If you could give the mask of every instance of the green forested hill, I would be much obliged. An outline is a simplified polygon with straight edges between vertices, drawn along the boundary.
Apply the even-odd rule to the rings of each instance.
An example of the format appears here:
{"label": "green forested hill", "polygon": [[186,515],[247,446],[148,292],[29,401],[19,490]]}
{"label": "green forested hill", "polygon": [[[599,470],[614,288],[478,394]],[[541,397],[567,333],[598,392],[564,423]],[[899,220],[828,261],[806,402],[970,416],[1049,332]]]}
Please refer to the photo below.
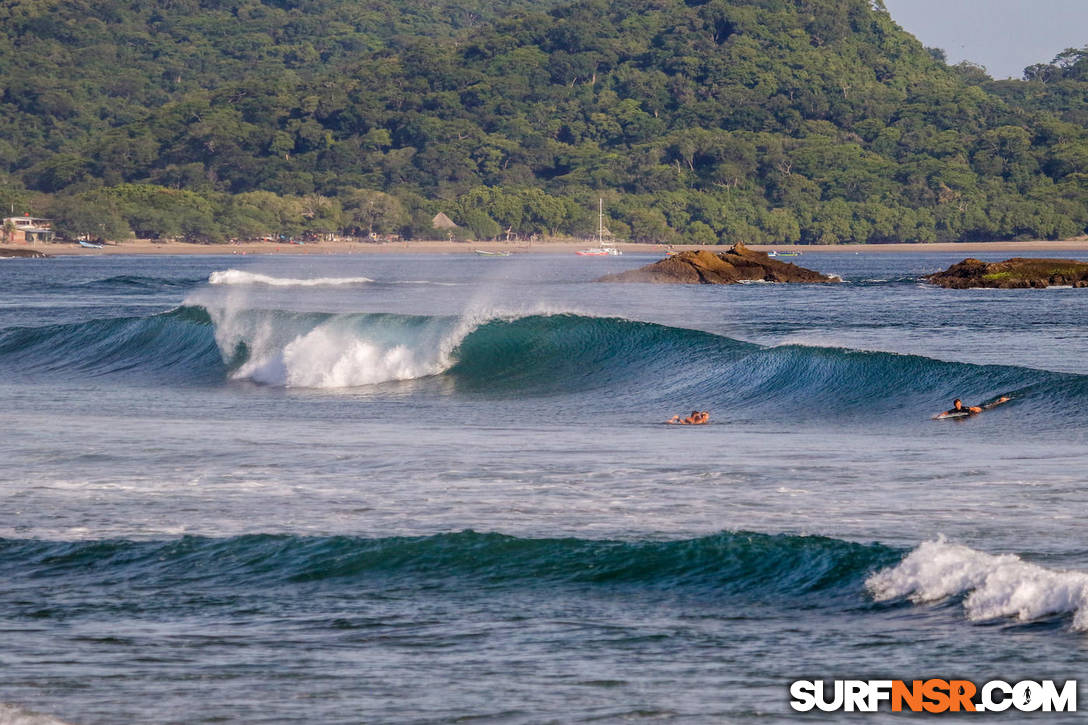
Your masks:
{"label": "green forested hill", "polygon": [[480,237],[514,232],[579,233],[592,228],[597,196],[605,197],[612,230],[635,240],[818,242],[1072,237],[1084,233],[1088,220],[1087,56],[1076,50],[1028,70],[1029,81],[993,82],[971,66],[948,67],[867,0],[582,0],[570,3],[523,0],[393,0],[73,2],[18,0],[0,10],[0,196],[53,215],[70,231],[220,238],[266,232],[350,229],[427,235],[430,216],[441,209]]}

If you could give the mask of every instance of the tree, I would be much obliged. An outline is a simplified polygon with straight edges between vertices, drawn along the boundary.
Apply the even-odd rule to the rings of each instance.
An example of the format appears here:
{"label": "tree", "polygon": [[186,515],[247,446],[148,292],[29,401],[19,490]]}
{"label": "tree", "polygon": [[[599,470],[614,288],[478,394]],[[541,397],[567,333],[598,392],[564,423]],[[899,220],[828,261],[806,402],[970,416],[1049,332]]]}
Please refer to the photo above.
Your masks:
{"label": "tree", "polygon": [[496,221],[481,210],[477,209],[469,209],[462,214],[463,225],[469,228],[476,239],[492,239],[500,235],[502,230]]}
{"label": "tree", "polygon": [[407,223],[409,218],[401,202],[395,197],[380,191],[361,189],[351,189],[340,198],[348,224],[365,231],[368,236],[377,233],[391,233]]}
{"label": "tree", "polygon": [[83,236],[99,239],[114,241],[128,238],[132,235],[132,231],[120,211],[116,202],[97,193],[92,192],[78,196],[59,196],[53,200],[49,212],[52,216],[55,231],[61,236],[73,239]]}

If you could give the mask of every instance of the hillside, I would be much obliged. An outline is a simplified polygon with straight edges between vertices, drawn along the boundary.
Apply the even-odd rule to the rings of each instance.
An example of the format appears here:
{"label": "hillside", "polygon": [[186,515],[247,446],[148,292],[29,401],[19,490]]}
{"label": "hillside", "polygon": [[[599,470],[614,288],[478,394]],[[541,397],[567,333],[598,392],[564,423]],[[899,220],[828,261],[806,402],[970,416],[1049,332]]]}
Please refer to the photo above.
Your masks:
{"label": "hillside", "polygon": [[481,238],[508,228],[520,233],[582,233],[592,228],[596,198],[604,196],[612,231],[637,240],[836,243],[1069,237],[1088,226],[1088,145],[1079,57],[1037,66],[1031,81],[995,83],[962,67],[948,67],[867,0],[588,0],[563,5],[528,0],[358,3],[351,0],[135,3],[22,1],[0,7],[0,169],[0,201],[40,207],[72,231],[214,238],[267,231],[346,230],[430,235],[429,218],[441,209]]}

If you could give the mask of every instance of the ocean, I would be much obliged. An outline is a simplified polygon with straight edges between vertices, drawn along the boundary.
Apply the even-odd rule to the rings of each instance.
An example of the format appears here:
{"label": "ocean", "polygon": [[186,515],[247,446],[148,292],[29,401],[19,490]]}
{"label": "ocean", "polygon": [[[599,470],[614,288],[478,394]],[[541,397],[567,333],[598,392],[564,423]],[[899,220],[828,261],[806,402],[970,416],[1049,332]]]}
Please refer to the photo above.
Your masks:
{"label": "ocean", "polygon": [[[651,254],[606,258],[537,254],[495,258],[455,255],[111,257],[0,261],[0,723],[563,723],[661,720],[673,722],[901,721],[902,715],[799,714],[790,708],[790,682],[801,679],[1078,679],[1088,666],[1088,546],[1082,521],[1088,506],[1088,289],[943,290],[920,280],[968,255],[811,252],[791,261],[844,278],[839,285],[683,286],[593,283],[597,276],[648,264]],[[958,396],[972,406],[1002,396],[1012,401],[967,420],[932,420]],[[709,409],[709,426],[668,426],[665,419]],[[1046,722],[1073,722],[1079,714],[1035,713]]]}

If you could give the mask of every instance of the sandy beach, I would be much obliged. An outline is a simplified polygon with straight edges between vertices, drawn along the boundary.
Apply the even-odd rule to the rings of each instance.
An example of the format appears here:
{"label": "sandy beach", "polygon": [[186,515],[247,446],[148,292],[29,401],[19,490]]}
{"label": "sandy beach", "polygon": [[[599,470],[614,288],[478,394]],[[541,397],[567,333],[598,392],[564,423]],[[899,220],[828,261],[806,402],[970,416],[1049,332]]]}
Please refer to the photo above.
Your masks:
{"label": "sandy beach", "polygon": [[[297,244],[268,242],[247,242],[220,244],[199,244],[176,241],[131,240],[106,244],[100,249],[82,247],[74,243],[43,243],[0,245],[0,257],[4,248],[36,250],[52,256],[131,255],[255,255],[278,254],[309,255],[372,254],[474,254],[476,250],[491,251],[508,251],[515,254],[572,254],[581,249],[594,246],[591,242],[572,240],[536,242],[476,242],[416,241],[389,243],[367,243],[344,241]],[[796,251],[805,255],[812,254],[849,252],[874,253],[961,252],[965,254],[1043,252],[1056,254],[1088,251],[1088,237],[1073,240],[1051,241],[945,243],[846,244],[836,245],[751,245],[750,248],[761,251]],[[670,248],[677,251],[695,249],[725,250],[726,245],[712,246],[621,243],[616,245],[624,254],[656,254]]]}

